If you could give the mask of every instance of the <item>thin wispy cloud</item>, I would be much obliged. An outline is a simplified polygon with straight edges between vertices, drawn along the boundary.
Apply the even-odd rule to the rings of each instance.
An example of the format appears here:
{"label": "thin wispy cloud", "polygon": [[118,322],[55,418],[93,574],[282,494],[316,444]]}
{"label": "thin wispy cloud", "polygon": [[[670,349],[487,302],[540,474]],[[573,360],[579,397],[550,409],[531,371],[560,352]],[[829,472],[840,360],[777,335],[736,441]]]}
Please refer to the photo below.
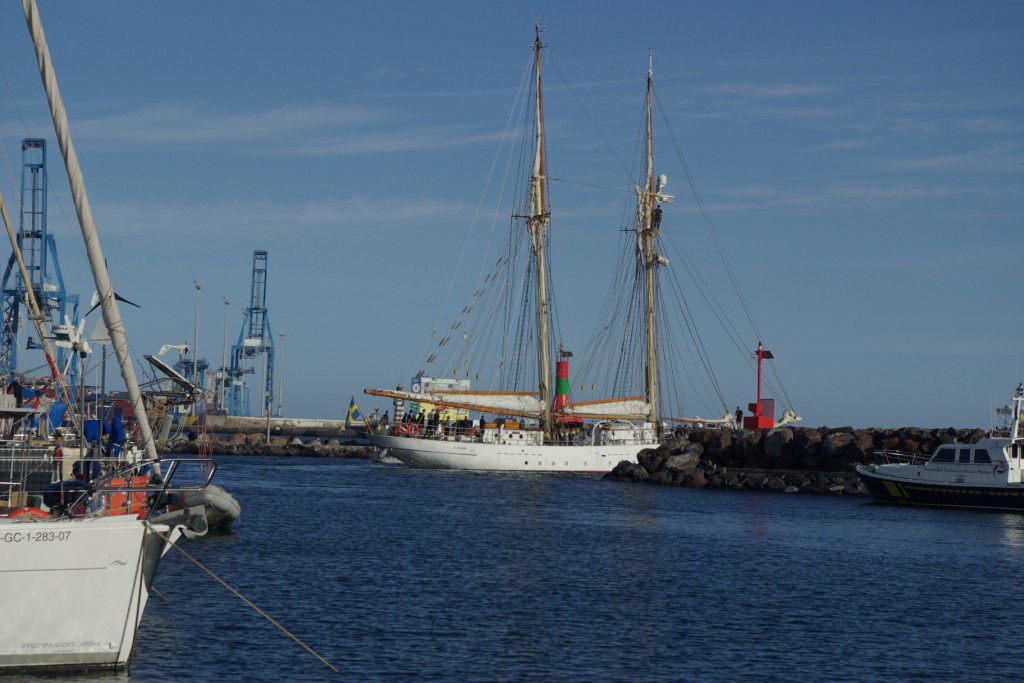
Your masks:
{"label": "thin wispy cloud", "polygon": [[374,81],[389,80],[401,77],[403,73],[397,69],[389,68],[377,68],[365,74],[364,79],[370,81]]}
{"label": "thin wispy cloud", "polygon": [[308,106],[286,106],[254,112],[220,112],[188,105],[162,105],[141,108],[114,116],[75,121],[75,138],[84,140],[129,142],[153,144],[228,143],[259,141],[295,134],[318,134],[343,127],[350,127],[382,122],[394,118],[391,111],[363,106],[314,105]]}
{"label": "thin wispy cloud", "polygon": [[389,198],[387,212],[381,212],[379,199],[361,196],[345,199],[294,204],[270,203],[177,204],[111,203],[96,205],[93,212],[105,235],[137,235],[143,226],[147,233],[201,236],[213,230],[220,234],[244,233],[247,237],[276,234],[286,227],[290,234],[311,234],[329,231],[339,234],[349,231],[363,232],[369,223],[379,228],[396,227],[443,218],[467,215],[467,207],[462,203],[428,199],[412,200]]}
{"label": "thin wispy cloud", "polygon": [[301,155],[315,157],[324,157],[425,150],[470,145],[500,139],[500,132],[481,132],[481,124],[401,127],[401,117],[388,109],[359,106],[316,105],[307,107],[291,106],[258,112],[240,113],[210,112],[201,108],[181,105],[168,105],[140,109],[117,116],[91,119],[76,125],[76,138],[84,141],[130,143],[148,146],[185,145],[237,145],[241,143],[259,143],[249,153]]}
{"label": "thin wispy cloud", "polygon": [[833,89],[820,86],[799,85],[791,84],[757,85],[746,83],[727,83],[708,87],[708,91],[714,94],[739,96],[753,98],[782,98],[815,96],[829,93]]}
{"label": "thin wispy cloud", "polygon": [[338,136],[332,139],[321,139],[312,144],[298,146],[291,150],[296,153],[312,156],[340,156],[379,153],[387,153],[443,149],[499,140],[501,136],[500,132],[479,132],[479,126],[442,126],[418,129],[385,131],[366,134],[356,133]]}
{"label": "thin wispy cloud", "polygon": [[857,180],[842,180],[815,186],[792,186],[780,184],[750,184],[732,188],[725,193],[726,200],[713,203],[718,210],[748,210],[778,207],[798,208],[805,207],[825,207],[832,210],[840,206],[887,206],[909,201],[914,202],[954,195],[957,191],[945,185],[933,185],[906,183],[896,184]]}
{"label": "thin wispy cloud", "polygon": [[1024,170],[1024,155],[1020,152],[1018,144],[1005,143],[980,150],[958,154],[916,158],[896,159],[879,162],[875,167],[886,170],[911,171],[974,172],[1010,172]]}
{"label": "thin wispy cloud", "polygon": [[823,188],[817,196],[817,201],[825,204],[836,202],[871,205],[889,204],[902,201],[934,199],[956,193],[949,187],[939,185],[928,185],[911,183],[895,184],[853,180],[832,183]]}
{"label": "thin wispy cloud", "polygon": [[1007,119],[995,118],[978,118],[964,122],[962,126],[964,130],[974,133],[1001,133],[1020,132],[1022,129],[1021,123]]}
{"label": "thin wispy cloud", "polygon": [[897,133],[903,135],[925,135],[933,133],[940,129],[939,125],[929,120],[912,118],[900,118],[892,120],[886,127],[886,130],[891,133]]}
{"label": "thin wispy cloud", "polygon": [[828,150],[847,150],[860,149],[874,144],[874,141],[868,139],[863,138],[859,139],[855,139],[839,140],[828,143],[821,146],[821,149]]}

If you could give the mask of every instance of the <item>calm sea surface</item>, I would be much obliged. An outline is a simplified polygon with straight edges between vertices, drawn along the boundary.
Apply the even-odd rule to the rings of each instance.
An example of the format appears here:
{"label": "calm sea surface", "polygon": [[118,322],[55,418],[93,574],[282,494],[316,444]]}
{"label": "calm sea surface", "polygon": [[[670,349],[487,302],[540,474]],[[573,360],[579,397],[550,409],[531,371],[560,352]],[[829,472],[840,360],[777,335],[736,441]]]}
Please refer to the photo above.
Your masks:
{"label": "calm sea surface", "polygon": [[794,681],[1008,681],[1021,679],[1019,608],[1024,602],[1024,516],[884,507],[864,499],[701,491],[605,482],[594,476],[485,474],[419,471],[355,460],[223,457],[217,480],[238,498],[244,510],[234,533],[185,543],[183,548],[339,669],[334,673],[176,551],[165,557],[155,584],[169,603],[153,595],[144,618],[131,674],[88,680],[173,681]]}

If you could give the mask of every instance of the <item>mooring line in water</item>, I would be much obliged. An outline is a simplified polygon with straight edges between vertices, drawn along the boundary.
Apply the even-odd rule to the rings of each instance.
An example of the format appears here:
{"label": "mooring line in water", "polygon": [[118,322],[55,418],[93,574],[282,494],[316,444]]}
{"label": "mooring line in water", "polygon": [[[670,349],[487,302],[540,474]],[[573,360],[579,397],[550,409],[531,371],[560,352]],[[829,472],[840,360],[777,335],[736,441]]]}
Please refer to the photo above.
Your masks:
{"label": "mooring line in water", "polygon": [[[334,672],[339,674],[339,670],[309,646],[235,589],[180,547],[175,543],[173,547],[228,590],[284,633]],[[160,534],[165,540],[166,537]]]}
{"label": "mooring line in water", "polygon": [[149,591],[155,594],[166,604],[171,604],[170,600],[169,600],[158,590],[154,587],[150,586]]}

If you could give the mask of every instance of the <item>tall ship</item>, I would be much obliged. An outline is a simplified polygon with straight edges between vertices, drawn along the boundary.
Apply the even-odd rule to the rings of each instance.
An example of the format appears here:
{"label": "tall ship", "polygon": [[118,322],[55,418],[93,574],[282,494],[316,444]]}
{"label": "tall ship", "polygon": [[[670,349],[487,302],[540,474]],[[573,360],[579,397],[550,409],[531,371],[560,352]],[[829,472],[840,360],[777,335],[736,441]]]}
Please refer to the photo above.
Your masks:
{"label": "tall ship", "polygon": [[[733,424],[733,414],[721,395],[713,408],[720,417],[712,419],[670,417],[663,398],[677,389],[664,383],[660,346],[673,334],[661,328],[660,275],[669,265],[661,246],[663,210],[674,198],[665,191],[667,176],[655,174],[653,134],[653,57],[647,68],[643,153],[633,188],[636,202],[622,231],[624,247],[610,292],[625,297],[619,307],[605,305],[608,322],[599,324],[594,341],[576,355],[579,363],[608,371],[607,394],[589,400],[574,400],[570,389],[573,352],[566,348],[558,328],[552,277],[548,162],[544,108],[541,29],[538,22],[533,46],[530,85],[521,99],[525,124],[517,137],[529,147],[519,156],[524,178],[504,249],[447,336],[442,335],[425,365],[445,363],[444,373],[424,369],[414,374],[408,387],[363,390],[367,394],[392,400],[393,413],[374,428],[368,438],[382,453],[412,467],[502,471],[575,472],[605,473],[622,461],[635,461],[640,450],[657,447],[667,435],[688,423]],[[603,362],[596,360],[601,347],[612,347],[617,357]],[[608,333],[612,325],[624,325],[620,336]],[[476,372],[473,367],[491,367],[489,373]]]}

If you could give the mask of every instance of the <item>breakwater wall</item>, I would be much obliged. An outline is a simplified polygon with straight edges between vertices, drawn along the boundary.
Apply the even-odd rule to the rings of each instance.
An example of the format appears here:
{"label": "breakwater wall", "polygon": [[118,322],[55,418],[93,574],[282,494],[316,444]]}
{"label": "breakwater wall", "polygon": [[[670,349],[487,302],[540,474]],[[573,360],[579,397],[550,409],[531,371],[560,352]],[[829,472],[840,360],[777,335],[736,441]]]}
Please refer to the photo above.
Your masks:
{"label": "breakwater wall", "polygon": [[651,483],[698,488],[860,495],[867,493],[854,471],[855,465],[879,462],[876,450],[893,450],[930,454],[938,445],[948,443],[974,443],[988,433],[980,429],[928,429],[911,427],[898,429],[804,428],[783,427],[772,430],[696,429],[671,438],[656,449],[647,449],[639,454],[637,464],[622,462],[604,478],[617,481]]}
{"label": "breakwater wall", "polygon": [[197,438],[189,436],[174,438],[161,450],[165,453],[184,455],[197,455],[203,438],[209,441],[209,452],[219,455],[237,455],[295,457],[315,457],[372,459],[377,449],[355,438],[339,437],[314,438],[293,436],[272,436],[269,443],[264,434],[251,434],[238,433],[227,436],[215,436],[201,435]]}
{"label": "breakwater wall", "polygon": [[[875,450],[893,450],[929,454],[939,445],[953,442],[974,443],[988,433],[982,429],[924,428],[872,429],[784,427],[772,430],[692,429],[669,439],[656,449],[647,449],[638,454],[638,463],[621,463],[604,478],[619,481],[703,488],[858,495],[867,493],[853,469],[856,465],[878,462]],[[219,455],[350,458],[373,459],[377,450],[352,435],[317,438],[273,435],[268,443],[264,434],[238,434],[198,437],[210,439],[210,451]],[[189,434],[173,439],[162,451],[184,455],[198,453],[200,442]]]}

